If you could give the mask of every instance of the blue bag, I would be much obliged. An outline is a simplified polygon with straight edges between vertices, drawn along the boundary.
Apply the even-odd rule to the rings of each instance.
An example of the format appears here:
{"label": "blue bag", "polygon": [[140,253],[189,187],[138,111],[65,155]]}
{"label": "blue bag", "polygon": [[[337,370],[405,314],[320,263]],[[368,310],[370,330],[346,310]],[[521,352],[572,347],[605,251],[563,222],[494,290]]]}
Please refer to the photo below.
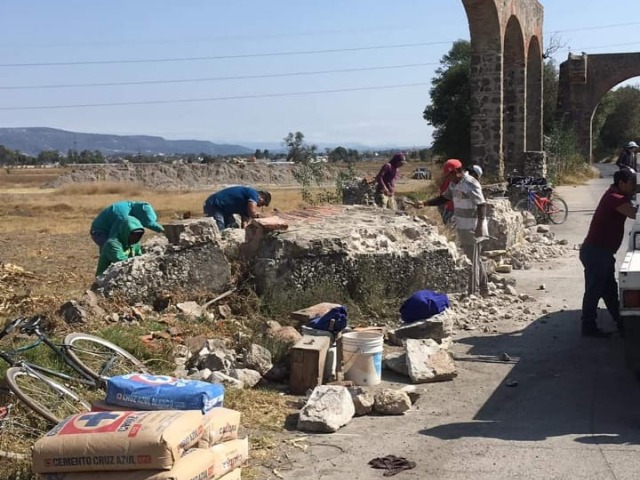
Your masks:
{"label": "blue bag", "polygon": [[449,308],[449,301],[447,295],[442,293],[438,293],[428,290],[420,290],[414,294],[404,302],[400,309],[401,318],[405,323],[409,323],[429,318],[440,313]]}
{"label": "blue bag", "polygon": [[345,305],[333,308],[323,315],[315,318],[309,321],[306,326],[316,329],[330,332],[335,334],[345,329],[347,325],[347,311]]}
{"label": "blue bag", "polygon": [[204,413],[212,409],[223,405],[224,389],[223,385],[187,379],[179,379],[169,376],[138,374],[129,374],[121,376],[110,377],[107,381],[107,394],[105,400],[107,404],[142,410],[199,410]]}

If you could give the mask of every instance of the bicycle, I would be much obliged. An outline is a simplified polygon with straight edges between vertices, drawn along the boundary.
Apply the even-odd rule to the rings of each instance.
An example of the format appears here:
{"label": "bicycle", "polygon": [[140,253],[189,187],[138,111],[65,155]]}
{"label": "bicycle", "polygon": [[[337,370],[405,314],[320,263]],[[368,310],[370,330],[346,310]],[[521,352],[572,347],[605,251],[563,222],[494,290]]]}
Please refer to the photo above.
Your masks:
{"label": "bicycle", "polygon": [[[55,377],[64,381],[92,389],[103,388],[109,376],[128,373],[149,373],[144,364],[125,350],[101,338],[82,333],[72,333],[67,335],[62,344],[56,344],[41,330],[45,318],[39,315],[30,318],[20,317],[7,323],[0,332],[0,340],[16,330],[23,334],[38,337],[33,343],[19,347],[13,350],[0,349],[0,358],[11,367],[6,370],[5,378],[9,389],[32,410],[53,423],[57,423],[69,415],[90,410],[91,405],[68,387],[57,382],[49,377]],[[72,374],[62,372],[27,361],[21,355],[43,344],[46,345],[63,364],[70,369]]]}
{"label": "bicycle", "polygon": [[527,211],[533,214],[538,222],[547,220],[555,224],[561,224],[565,222],[568,216],[568,208],[566,202],[561,198],[553,193],[553,189],[549,186],[539,186],[525,185],[521,187],[526,194],[526,198],[521,199],[515,204],[514,209],[518,211]]}

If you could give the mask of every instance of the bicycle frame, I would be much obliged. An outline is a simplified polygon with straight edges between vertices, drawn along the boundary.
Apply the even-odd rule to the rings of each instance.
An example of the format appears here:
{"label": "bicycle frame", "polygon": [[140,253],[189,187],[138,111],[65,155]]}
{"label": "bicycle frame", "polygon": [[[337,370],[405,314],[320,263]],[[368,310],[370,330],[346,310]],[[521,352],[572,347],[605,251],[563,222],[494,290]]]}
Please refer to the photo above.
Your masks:
{"label": "bicycle frame", "polygon": [[81,377],[76,377],[22,360],[16,358],[3,350],[0,350],[0,358],[11,366],[22,366],[28,369],[50,376],[92,387],[97,387],[96,381],[78,367],[75,363],[66,353],[64,349],[52,342],[38,328],[34,332],[38,339],[33,343],[15,350],[16,353],[27,351],[37,347],[43,343],[76,372]]}
{"label": "bicycle frame", "polygon": [[552,201],[549,197],[542,196],[538,194],[532,190],[528,190],[527,195],[527,205],[529,208],[533,204],[540,213],[544,215],[548,215],[549,213],[548,209],[544,208]]}

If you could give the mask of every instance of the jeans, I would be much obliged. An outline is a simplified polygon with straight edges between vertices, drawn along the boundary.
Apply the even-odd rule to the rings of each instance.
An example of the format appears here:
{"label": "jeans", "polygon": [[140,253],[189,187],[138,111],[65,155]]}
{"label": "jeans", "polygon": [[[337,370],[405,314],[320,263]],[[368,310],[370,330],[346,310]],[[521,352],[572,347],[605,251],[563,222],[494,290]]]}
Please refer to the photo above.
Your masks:
{"label": "jeans", "polygon": [[603,299],[606,307],[615,322],[619,325],[620,319],[620,308],[618,292],[618,285],[615,276],[615,259],[613,251],[590,245],[583,245],[580,251],[580,259],[584,267],[585,289],[582,305],[582,314],[581,319],[584,326],[591,327],[596,327],[597,311],[599,300]]}
{"label": "jeans", "polygon": [[108,239],[108,234],[104,232],[92,230],[90,233],[91,238],[97,246],[101,249]]}
{"label": "jeans", "polygon": [[482,296],[488,294],[488,279],[485,267],[481,257],[481,244],[476,243],[474,231],[458,229],[456,232],[458,241],[462,250],[472,263],[472,267],[468,284],[468,294],[475,294],[479,292]]}
{"label": "jeans", "polygon": [[210,208],[205,205],[204,208],[204,212],[205,216],[214,218],[219,230],[222,231],[227,228],[239,228],[239,227],[233,214],[228,214],[226,215],[222,212],[214,208]]}

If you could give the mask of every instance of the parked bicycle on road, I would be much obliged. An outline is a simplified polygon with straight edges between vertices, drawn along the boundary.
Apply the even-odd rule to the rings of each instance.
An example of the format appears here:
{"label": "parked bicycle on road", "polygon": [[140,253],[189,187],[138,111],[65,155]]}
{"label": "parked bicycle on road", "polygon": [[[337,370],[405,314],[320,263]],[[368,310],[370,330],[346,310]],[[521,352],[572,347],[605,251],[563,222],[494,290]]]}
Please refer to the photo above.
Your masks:
{"label": "parked bicycle on road", "polygon": [[[16,331],[24,335],[37,337],[34,342],[14,349],[0,348],[0,358],[10,366],[7,370],[5,376],[8,387],[15,395],[31,409],[46,419],[55,423],[72,414],[90,410],[90,405],[67,384],[92,389],[103,388],[107,377],[128,373],[149,373],[144,364],[125,350],[101,338],[82,333],[72,333],[66,336],[62,344],[55,344],[43,331],[44,316],[35,316],[30,318],[20,317],[7,323],[0,332],[0,339]],[[25,353],[43,344],[47,346],[68,373],[30,362],[24,358]],[[50,378],[55,377],[66,383],[63,385]]]}
{"label": "parked bicycle on road", "polygon": [[518,211],[529,211],[536,219],[537,223],[545,223],[548,221],[555,224],[561,224],[565,222],[568,216],[568,208],[566,202],[561,198],[553,193],[552,187],[548,186],[525,186],[523,188],[526,194],[526,198],[521,199],[515,204],[514,209]]}

